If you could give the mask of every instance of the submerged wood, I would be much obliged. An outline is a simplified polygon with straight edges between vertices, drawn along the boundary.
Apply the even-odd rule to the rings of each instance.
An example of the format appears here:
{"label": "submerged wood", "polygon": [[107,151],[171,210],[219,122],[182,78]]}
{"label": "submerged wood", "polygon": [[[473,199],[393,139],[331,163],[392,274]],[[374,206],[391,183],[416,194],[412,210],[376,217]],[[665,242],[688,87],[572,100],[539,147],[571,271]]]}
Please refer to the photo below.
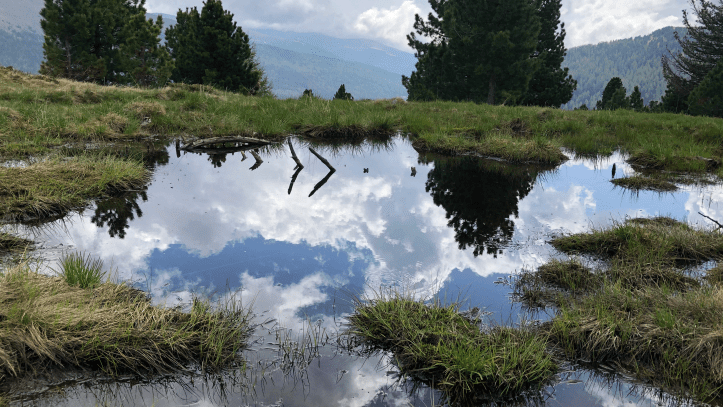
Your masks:
{"label": "submerged wood", "polygon": [[311,152],[327,166],[330,170],[331,171],[330,174],[337,170],[324,158],[312,148],[310,146],[309,148],[310,152]]}
{"label": "submerged wood", "polygon": [[712,221],[713,222],[717,225],[718,225],[718,229],[719,229],[723,228],[723,225],[717,221],[710,217],[706,215],[705,215],[699,211],[698,214],[699,214],[704,217]]}
{"label": "submerged wood", "polygon": [[248,137],[242,137],[218,137],[196,140],[190,143],[183,147],[184,150],[194,150],[204,146],[221,143],[236,143],[260,145],[266,145],[273,144],[272,142],[265,140]]}

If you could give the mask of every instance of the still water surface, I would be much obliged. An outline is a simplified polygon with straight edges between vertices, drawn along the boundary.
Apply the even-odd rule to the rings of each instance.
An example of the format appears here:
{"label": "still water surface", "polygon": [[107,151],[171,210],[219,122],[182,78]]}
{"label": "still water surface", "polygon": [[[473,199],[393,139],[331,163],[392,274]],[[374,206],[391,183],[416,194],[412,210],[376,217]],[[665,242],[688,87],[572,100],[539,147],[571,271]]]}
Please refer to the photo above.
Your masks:
{"label": "still water surface", "polygon": [[[243,160],[240,153],[217,156],[177,153],[172,146],[161,154],[148,189],[97,204],[93,208],[47,227],[32,231],[51,267],[63,250],[89,251],[117,269],[118,277],[151,292],[155,303],[186,304],[196,295],[221,295],[239,289],[244,303],[253,305],[260,326],[250,350],[245,354],[252,368],[243,376],[230,374],[223,378],[173,378],[152,384],[123,381],[104,383],[68,381],[60,387],[46,386],[45,397],[28,396],[25,403],[43,405],[94,405],[215,406],[227,405],[330,406],[432,406],[441,395],[424,387],[415,391],[397,381],[396,371],[384,354],[366,358],[337,352],[331,340],[305,370],[278,360],[277,336],[298,339],[311,329],[334,336],[352,309],[352,298],[372,295],[382,287],[398,286],[420,297],[464,302],[463,309],[478,307],[491,313],[488,319],[506,325],[520,320],[521,309],[509,301],[509,287],[495,282],[524,268],[534,268],[559,255],[547,242],[551,236],[584,231],[630,217],[665,215],[700,224],[707,222],[698,212],[719,220],[723,212],[721,187],[684,187],[677,193],[629,192],[610,184],[613,163],[617,178],[633,172],[618,154],[601,161],[574,159],[556,168],[512,165],[492,160],[419,155],[404,138],[396,138],[388,145],[338,149],[315,147],[338,170],[316,190],[329,171],[298,139],[293,141],[304,167],[289,188],[294,166],[287,144],[261,153],[264,163],[252,170],[254,158]],[[662,405],[671,402],[666,395],[636,384],[618,374],[572,366],[543,395],[544,406]]]}

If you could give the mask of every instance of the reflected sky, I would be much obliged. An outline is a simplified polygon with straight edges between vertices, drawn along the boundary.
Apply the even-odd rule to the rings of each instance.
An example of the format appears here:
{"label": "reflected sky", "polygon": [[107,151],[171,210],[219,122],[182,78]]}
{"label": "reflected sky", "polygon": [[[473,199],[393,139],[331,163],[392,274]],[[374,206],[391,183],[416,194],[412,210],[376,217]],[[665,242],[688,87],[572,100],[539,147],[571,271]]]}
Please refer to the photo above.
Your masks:
{"label": "reflected sky", "polygon": [[[697,212],[721,220],[723,191],[718,187],[685,187],[674,193],[641,192],[634,194],[610,184],[613,163],[618,178],[634,172],[617,153],[606,160],[571,160],[558,167],[513,166],[494,160],[437,157],[416,152],[406,139],[395,138],[390,148],[366,147],[341,152],[315,147],[338,170],[310,197],[314,188],[329,170],[296,139],[294,148],[304,166],[289,193],[289,185],[296,168],[286,144],[259,153],[264,162],[259,166],[251,155],[229,154],[222,157],[179,153],[169,146],[167,161],[157,166],[148,189],[103,202],[65,220],[61,226],[45,228],[39,238],[50,268],[62,250],[88,251],[116,269],[118,279],[131,281],[152,293],[155,302],[171,305],[186,303],[195,295],[221,295],[239,289],[243,302],[289,330],[298,332],[310,321],[336,332],[345,314],[351,312],[353,298],[372,295],[390,285],[424,298],[438,297],[446,301],[464,300],[464,308],[477,306],[493,313],[489,318],[503,323],[517,320],[520,309],[509,304],[507,287],[493,282],[522,269],[537,267],[557,255],[547,242],[553,235],[582,232],[630,217],[667,215],[694,223],[710,222]],[[322,395],[327,405],[428,405],[429,400],[418,400],[401,390],[393,391],[382,357],[368,361],[328,354],[309,372],[311,391],[267,384],[260,396],[242,398],[244,404],[269,405],[284,397],[287,405],[317,405]],[[656,404],[655,398],[631,399],[589,379],[584,385],[556,385],[547,405],[570,405],[567,399],[583,405]],[[194,406],[225,405],[208,392],[199,390]],[[92,405],[101,398],[81,392],[65,401]],[[136,402],[146,390],[129,390]],[[350,371],[337,382],[339,371]]]}

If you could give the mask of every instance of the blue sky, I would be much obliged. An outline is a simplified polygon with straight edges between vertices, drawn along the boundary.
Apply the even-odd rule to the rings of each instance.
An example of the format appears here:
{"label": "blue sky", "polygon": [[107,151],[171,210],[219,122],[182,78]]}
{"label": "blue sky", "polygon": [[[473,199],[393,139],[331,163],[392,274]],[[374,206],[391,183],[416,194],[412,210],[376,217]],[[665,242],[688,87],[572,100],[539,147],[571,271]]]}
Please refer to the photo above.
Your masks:
{"label": "blue sky", "polygon": [[[255,0],[223,0],[224,7],[233,13],[238,23],[244,28],[267,28],[303,32],[317,32],[341,38],[366,38],[375,39],[402,50],[411,51],[407,46],[406,35],[411,32],[415,13],[426,16],[431,10],[427,0],[267,0],[262,2]],[[666,26],[682,26],[682,10],[690,8],[688,0],[563,0],[561,10],[567,33],[566,46],[570,47],[643,35]],[[202,0],[147,0],[146,7],[151,12],[175,14],[179,8],[202,6]]]}

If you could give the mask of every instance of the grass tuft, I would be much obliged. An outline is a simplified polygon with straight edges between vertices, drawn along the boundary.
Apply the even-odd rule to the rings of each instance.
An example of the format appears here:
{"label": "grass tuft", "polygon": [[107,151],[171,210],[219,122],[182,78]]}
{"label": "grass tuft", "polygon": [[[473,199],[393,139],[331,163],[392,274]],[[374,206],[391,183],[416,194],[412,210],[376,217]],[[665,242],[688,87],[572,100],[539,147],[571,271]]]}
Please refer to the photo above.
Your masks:
{"label": "grass tuft", "polygon": [[360,347],[366,351],[380,350],[392,352],[402,373],[423,381],[445,392],[454,403],[475,398],[504,399],[518,396],[522,392],[546,382],[558,369],[546,349],[546,341],[529,330],[521,328],[495,327],[486,332],[480,331],[479,320],[474,321],[460,314],[457,304],[445,306],[438,303],[428,304],[393,292],[365,301],[358,301],[354,312],[349,318],[349,327],[343,334],[350,338],[351,347]]}
{"label": "grass tuft", "polygon": [[245,347],[251,331],[249,324],[249,312],[239,307],[237,300],[233,296],[225,303],[216,305],[195,298],[189,313],[179,309],[152,305],[149,297],[141,291],[127,285],[108,282],[85,288],[68,284],[64,278],[42,275],[30,270],[26,264],[20,264],[0,275],[0,381],[39,373],[45,367],[72,367],[97,370],[109,375],[171,373],[194,366],[204,372],[213,372],[225,367],[244,365],[239,351]]}
{"label": "grass tuft", "polygon": [[647,381],[672,393],[706,402],[721,397],[723,393],[723,292],[720,266],[710,269],[704,279],[690,275],[690,266],[723,258],[723,234],[711,229],[698,229],[668,217],[630,219],[607,228],[553,239],[552,245],[566,253],[593,254],[606,260],[603,270],[591,271],[571,261],[563,262],[554,260],[534,272],[523,272],[514,284],[515,296],[525,304],[539,302],[553,305],[557,310],[555,317],[541,326],[551,343],[564,351],[569,357],[619,366],[631,372],[640,380]]}
{"label": "grass tuft", "polygon": [[66,283],[72,286],[78,286],[83,289],[92,288],[99,285],[105,273],[103,271],[103,261],[98,258],[93,259],[90,254],[85,255],[78,253],[72,253],[68,254],[64,254],[61,259],[61,269],[57,274],[66,281]]}

